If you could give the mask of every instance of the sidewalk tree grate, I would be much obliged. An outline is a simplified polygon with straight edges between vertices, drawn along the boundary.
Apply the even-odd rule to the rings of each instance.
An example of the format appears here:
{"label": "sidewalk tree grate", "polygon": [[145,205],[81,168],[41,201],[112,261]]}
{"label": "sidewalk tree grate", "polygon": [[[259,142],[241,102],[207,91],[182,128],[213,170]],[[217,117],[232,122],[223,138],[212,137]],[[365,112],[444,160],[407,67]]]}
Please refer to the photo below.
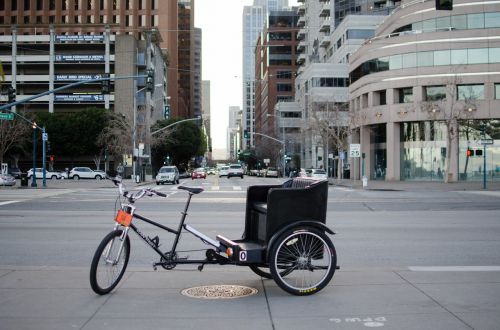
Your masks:
{"label": "sidewalk tree grate", "polygon": [[188,288],[181,291],[181,294],[192,298],[207,299],[232,299],[250,296],[258,293],[258,290],[253,288],[237,285],[206,285],[208,286],[203,286]]}

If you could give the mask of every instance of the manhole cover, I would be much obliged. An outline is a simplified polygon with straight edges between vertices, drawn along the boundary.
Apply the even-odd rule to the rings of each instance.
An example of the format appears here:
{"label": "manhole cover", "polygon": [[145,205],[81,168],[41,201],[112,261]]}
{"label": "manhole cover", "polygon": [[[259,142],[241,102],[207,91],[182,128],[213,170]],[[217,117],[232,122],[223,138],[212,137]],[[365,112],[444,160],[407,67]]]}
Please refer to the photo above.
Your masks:
{"label": "manhole cover", "polygon": [[250,287],[235,285],[206,285],[208,286],[203,286],[188,288],[181,291],[183,295],[194,298],[207,299],[231,299],[244,297],[249,296],[256,294],[258,290]]}

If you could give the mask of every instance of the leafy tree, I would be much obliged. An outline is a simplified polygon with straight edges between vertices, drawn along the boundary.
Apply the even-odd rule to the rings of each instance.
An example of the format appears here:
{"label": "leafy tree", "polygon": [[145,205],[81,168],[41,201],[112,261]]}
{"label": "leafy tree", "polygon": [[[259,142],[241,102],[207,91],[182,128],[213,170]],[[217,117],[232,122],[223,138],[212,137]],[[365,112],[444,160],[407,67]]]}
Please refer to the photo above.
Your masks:
{"label": "leafy tree", "polygon": [[61,156],[66,156],[72,159],[76,157],[101,154],[102,150],[98,143],[98,137],[106,126],[108,121],[108,112],[102,109],[91,108],[77,113],[37,113],[37,122],[39,126],[44,126],[51,142],[51,153]]}
{"label": "leafy tree", "polygon": [[[206,140],[203,135],[201,130],[194,122],[184,122],[166,129],[158,136],[156,136],[152,143],[152,160],[153,168],[157,169],[162,166],[166,156],[170,157],[170,163],[181,167],[185,167],[193,156],[202,156],[206,151]],[[152,127],[152,131],[171,125],[181,119],[169,119],[159,121]]]}

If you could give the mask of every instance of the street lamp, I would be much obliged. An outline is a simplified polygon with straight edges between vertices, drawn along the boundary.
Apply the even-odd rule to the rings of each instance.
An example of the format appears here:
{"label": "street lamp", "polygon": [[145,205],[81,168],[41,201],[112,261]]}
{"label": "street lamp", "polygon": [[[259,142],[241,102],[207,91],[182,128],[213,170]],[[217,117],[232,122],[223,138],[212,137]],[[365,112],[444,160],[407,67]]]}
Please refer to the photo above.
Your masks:
{"label": "street lamp", "polygon": [[286,168],[286,155],[287,157],[286,149],[285,130],[283,117],[281,115],[279,116],[271,114],[266,114],[267,117],[273,117],[278,118],[280,119],[278,125],[281,126],[282,135],[283,147],[282,164],[283,162],[283,177],[285,176]]}

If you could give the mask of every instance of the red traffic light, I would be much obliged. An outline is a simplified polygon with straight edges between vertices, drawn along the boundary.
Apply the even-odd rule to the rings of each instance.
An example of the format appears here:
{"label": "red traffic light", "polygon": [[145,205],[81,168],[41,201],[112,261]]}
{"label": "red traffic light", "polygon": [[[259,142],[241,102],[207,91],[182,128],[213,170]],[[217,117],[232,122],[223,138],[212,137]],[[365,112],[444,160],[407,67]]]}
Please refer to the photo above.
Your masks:
{"label": "red traffic light", "polygon": [[467,157],[469,157],[473,156],[473,150],[471,149],[467,149],[466,153]]}
{"label": "red traffic light", "polygon": [[55,156],[54,155],[50,155],[49,158],[49,159],[52,163],[55,159]]}

